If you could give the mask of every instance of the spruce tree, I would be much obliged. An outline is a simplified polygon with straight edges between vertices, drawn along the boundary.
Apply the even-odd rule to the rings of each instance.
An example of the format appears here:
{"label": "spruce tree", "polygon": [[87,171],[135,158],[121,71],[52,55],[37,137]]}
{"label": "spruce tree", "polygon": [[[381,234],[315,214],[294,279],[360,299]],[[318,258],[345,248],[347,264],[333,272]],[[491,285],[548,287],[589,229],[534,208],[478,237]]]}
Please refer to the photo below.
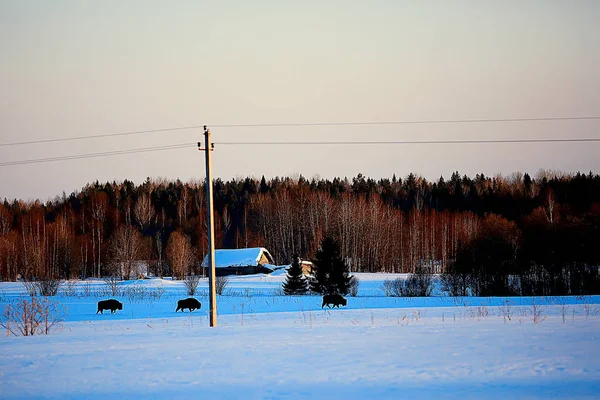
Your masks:
{"label": "spruce tree", "polygon": [[308,289],[306,280],[303,275],[302,269],[301,262],[300,258],[296,255],[293,256],[293,261],[290,267],[287,272],[286,280],[283,285],[283,290],[286,295],[302,295],[307,293]]}
{"label": "spruce tree", "polygon": [[339,243],[330,237],[326,237],[321,243],[320,247],[317,251],[310,281],[310,290],[317,293],[324,294],[336,294],[345,295],[349,293],[351,278],[348,267],[341,256],[341,249]]}

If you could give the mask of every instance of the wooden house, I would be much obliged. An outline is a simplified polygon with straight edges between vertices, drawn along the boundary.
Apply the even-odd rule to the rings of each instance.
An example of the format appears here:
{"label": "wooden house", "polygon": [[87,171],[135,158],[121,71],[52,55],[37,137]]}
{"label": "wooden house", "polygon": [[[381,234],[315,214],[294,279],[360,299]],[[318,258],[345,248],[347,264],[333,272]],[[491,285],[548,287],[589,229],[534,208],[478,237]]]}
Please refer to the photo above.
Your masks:
{"label": "wooden house", "polygon": [[[217,276],[238,275],[244,275],[262,273],[270,273],[277,268],[271,254],[264,248],[258,247],[256,248],[232,249],[221,249],[215,250],[215,271]],[[205,273],[208,274],[208,255],[206,255],[201,265],[205,269]]]}

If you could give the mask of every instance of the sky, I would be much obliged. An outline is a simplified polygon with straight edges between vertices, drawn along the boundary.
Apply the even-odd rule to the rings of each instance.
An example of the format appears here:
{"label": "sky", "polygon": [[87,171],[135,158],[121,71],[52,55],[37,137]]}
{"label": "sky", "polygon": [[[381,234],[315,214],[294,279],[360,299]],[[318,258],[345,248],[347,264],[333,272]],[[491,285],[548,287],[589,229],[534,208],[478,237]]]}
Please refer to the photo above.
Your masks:
{"label": "sky", "polygon": [[527,172],[533,175],[541,169],[600,173],[600,142],[459,144],[284,145],[228,144],[238,142],[314,142],[475,140],[600,138],[600,120],[417,124],[261,127],[225,127],[220,125],[250,125],[577,117],[600,116],[600,2],[595,0],[463,1],[277,1],[154,1],[0,0],[0,163],[182,144],[189,144],[188,148],[53,162],[0,166],[0,198],[49,199],[76,191],[88,183],[128,179],[139,185],[148,177],[188,180],[205,178],[204,155],[193,144],[204,139],[201,128],[55,142],[6,146],[10,143],[208,125],[213,136],[213,176],[225,179],[262,176],[353,177],[359,173],[375,178],[419,174],[432,181],[456,171],[471,176]]}

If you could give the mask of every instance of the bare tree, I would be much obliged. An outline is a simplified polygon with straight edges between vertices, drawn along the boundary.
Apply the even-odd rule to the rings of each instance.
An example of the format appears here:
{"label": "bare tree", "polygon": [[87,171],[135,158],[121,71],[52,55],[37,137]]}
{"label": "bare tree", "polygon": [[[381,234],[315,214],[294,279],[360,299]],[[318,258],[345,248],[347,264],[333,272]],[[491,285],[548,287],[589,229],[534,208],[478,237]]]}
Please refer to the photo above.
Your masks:
{"label": "bare tree", "polygon": [[555,197],[551,189],[548,189],[546,194],[544,203],[543,207],[544,213],[546,217],[549,224],[552,225],[555,223],[556,215],[556,202]]}
{"label": "bare tree", "polygon": [[25,279],[31,279],[35,277],[40,277],[45,275],[46,269],[47,244],[44,218],[40,212],[32,212],[22,223],[21,231],[22,239],[22,256],[21,260],[23,273]]}
{"label": "bare tree", "polygon": [[131,275],[136,263],[145,259],[147,251],[146,244],[144,239],[137,229],[131,226],[123,225],[114,232],[109,243],[109,252],[108,254],[113,274],[117,274],[128,280]]}
{"label": "bare tree", "polygon": [[47,278],[52,278],[61,277],[70,278],[72,273],[72,267],[74,266],[75,254],[75,245],[74,243],[75,233],[65,213],[57,217],[54,223],[49,224],[48,230],[52,236],[51,238],[49,253],[49,271],[45,274]]}
{"label": "bare tree", "polygon": [[532,315],[531,317],[534,323],[535,324],[539,324],[545,320],[546,318],[547,317],[543,315],[543,306],[537,303],[536,302],[534,297],[532,300]]}
{"label": "bare tree", "polygon": [[174,277],[182,278],[187,273],[189,275],[195,259],[192,245],[189,237],[180,231],[174,231],[171,235],[168,242],[166,252],[166,256]]}
{"label": "bare tree", "polygon": [[136,220],[140,226],[140,229],[143,231],[148,228],[154,219],[156,213],[153,204],[152,206],[150,195],[144,192],[137,200],[134,206],[134,215]]}
{"label": "bare tree", "polygon": [[222,220],[223,226],[222,224],[224,238],[228,236],[232,223],[232,221],[230,215],[228,211],[227,205],[225,205],[223,209],[222,216]]}
{"label": "bare tree", "polygon": [[19,236],[17,231],[13,230],[6,235],[0,237],[0,279],[16,280],[18,272],[18,256],[19,258],[18,244]]}
{"label": "bare tree", "polygon": [[181,190],[181,197],[178,203],[177,212],[179,225],[182,226],[187,222],[188,218],[188,214],[190,206],[190,197],[187,185],[184,185]]}
{"label": "bare tree", "polygon": [[7,210],[5,206],[2,204],[0,204],[0,236],[5,236],[11,229],[12,225],[13,217],[9,210]]}
{"label": "bare tree", "polygon": [[157,263],[157,267],[156,276],[160,276],[162,279],[163,273],[163,248],[162,235],[160,231],[156,231],[155,238],[156,254],[158,257]]}
{"label": "bare tree", "polygon": [[518,195],[524,195],[523,174],[522,172],[515,172],[513,173],[507,177],[507,179],[509,186],[510,191],[513,196]]}
{"label": "bare tree", "polygon": [[93,237],[94,256],[96,259],[97,277],[100,277],[101,273],[101,258],[102,246],[104,235],[104,223],[106,219],[106,215],[108,206],[108,195],[104,192],[95,192],[91,198],[91,215],[93,219],[93,225],[92,229]]}

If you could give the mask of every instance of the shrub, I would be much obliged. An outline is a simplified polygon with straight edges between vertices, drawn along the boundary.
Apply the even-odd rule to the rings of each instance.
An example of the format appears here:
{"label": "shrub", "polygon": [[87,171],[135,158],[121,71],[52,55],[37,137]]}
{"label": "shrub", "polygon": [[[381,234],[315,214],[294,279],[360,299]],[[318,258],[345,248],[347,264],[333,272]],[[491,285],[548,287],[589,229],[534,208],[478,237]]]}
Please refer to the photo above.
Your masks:
{"label": "shrub", "polygon": [[229,281],[228,277],[222,276],[218,276],[216,277],[215,278],[215,286],[216,292],[218,295],[222,295],[224,290],[226,287]]}
{"label": "shrub", "polygon": [[23,284],[28,294],[33,297],[38,295],[45,296],[55,296],[58,292],[58,290],[62,282],[60,280],[52,278],[45,278],[38,280],[34,279],[30,281],[24,281]]}
{"label": "shrub", "polygon": [[432,275],[421,270],[419,270],[414,274],[410,274],[405,283],[403,289],[403,296],[408,297],[427,297],[431,295],[432,284]]}
{"label": "shrub", "polygon": [[426,297],[431,295],[432,285],[432,275],[424,272],[419,272],[414,274],[410,274],[407,279],[399,278],[392,280],[385,280],[382,286],[385,296],[392,297]]}
{"label": "shrub", "polygon": [[471,284],[471,274],[454,271],[451,264],[447,269],[441,276],[442,289],[447,292],[449,296],[456,297],[463,297],[469,295],[469,291]]}
{"label": "shrub", "polygon": [[55,326],[64,320],[66,309],[57,302],[47,298],[38,299],[37,297],[31,297],[31,300],[23,299],[9,305],[5,308],[3,318],[0,322],[0,326],[6,329],[7,335],[24,336],[31,336],[37,334],[44,335],[48,335]]}
{"label": "shrub", "polygon": [[150,293],[151,298],[156,301],[160,300],[163,295],[164,295],[165,291],[165,290],[162,286],[158,286],[152,291]]}
{"label": "shrub", "polygon": [[38,293],[42,296],[55,296],[58,292],[59,288],[62,283],[61,280],[52,278],[45,278],[39,280],[35,282],[38,287]]}
{"label": "shrub", "polygon": [[197,290],[198,284],[199,286],[200,277],[197,275],[193,275],[191,276],[186,276],[184,280],[184,287],[185,285],[187,295],[192,296],[194,296]]}
{"label": "shrub", "polygon": [[117,296],[119,293],[119,289],[118,285],[119,279],[116,275],[112,275],[112,276],[105,278],[104,281],[108,289],[110,295],[113,296]]}
{"label": "shrub", "polygon": [[390,297],[401,297],[403,292],[404,280],[401,278],[397,278],[393,280],[385,279],[382,285],[385,296]]}
{"label": "shrub", "polygon": [[70,297],[75,297],[77,294],[76,283],[77,282],[73,280],[69,280],[65,282],[63,292],[65,296]]}
{"label": "shrub", "polygon": [[33,296],[31,297],[37,296],[38,292],[38,288],[35,282],[36,281],[23,281],[22,283],[25,289],[29,296]]}
{"label": "shrub", "polygon": [[349,290],[349,294],[351,297],[355,297],[357,296],[360,283],[358,277],[354,276],[352,276],[350,282]]}
{"label": "shrub", "polygon": [[84,297],[90,297],[92,293],[92,286],[90,282],[85,282],[82,288],[82,290],[81,295]]}
{"label": "shrub", "polygon": [[122,290],[122,295],[127,298],[130,303],[142,301],[146,299],[149,295],[147,289],[143,286],[138,284],[134,284],[127,287]]}
{"label": "shrub", "polygon": [[542,306],[541,305],[536,303],[535,299],[532,299],[532,319],[534,323],[535,324],[539,324],[545,320],[546,318],[543,314]]}

